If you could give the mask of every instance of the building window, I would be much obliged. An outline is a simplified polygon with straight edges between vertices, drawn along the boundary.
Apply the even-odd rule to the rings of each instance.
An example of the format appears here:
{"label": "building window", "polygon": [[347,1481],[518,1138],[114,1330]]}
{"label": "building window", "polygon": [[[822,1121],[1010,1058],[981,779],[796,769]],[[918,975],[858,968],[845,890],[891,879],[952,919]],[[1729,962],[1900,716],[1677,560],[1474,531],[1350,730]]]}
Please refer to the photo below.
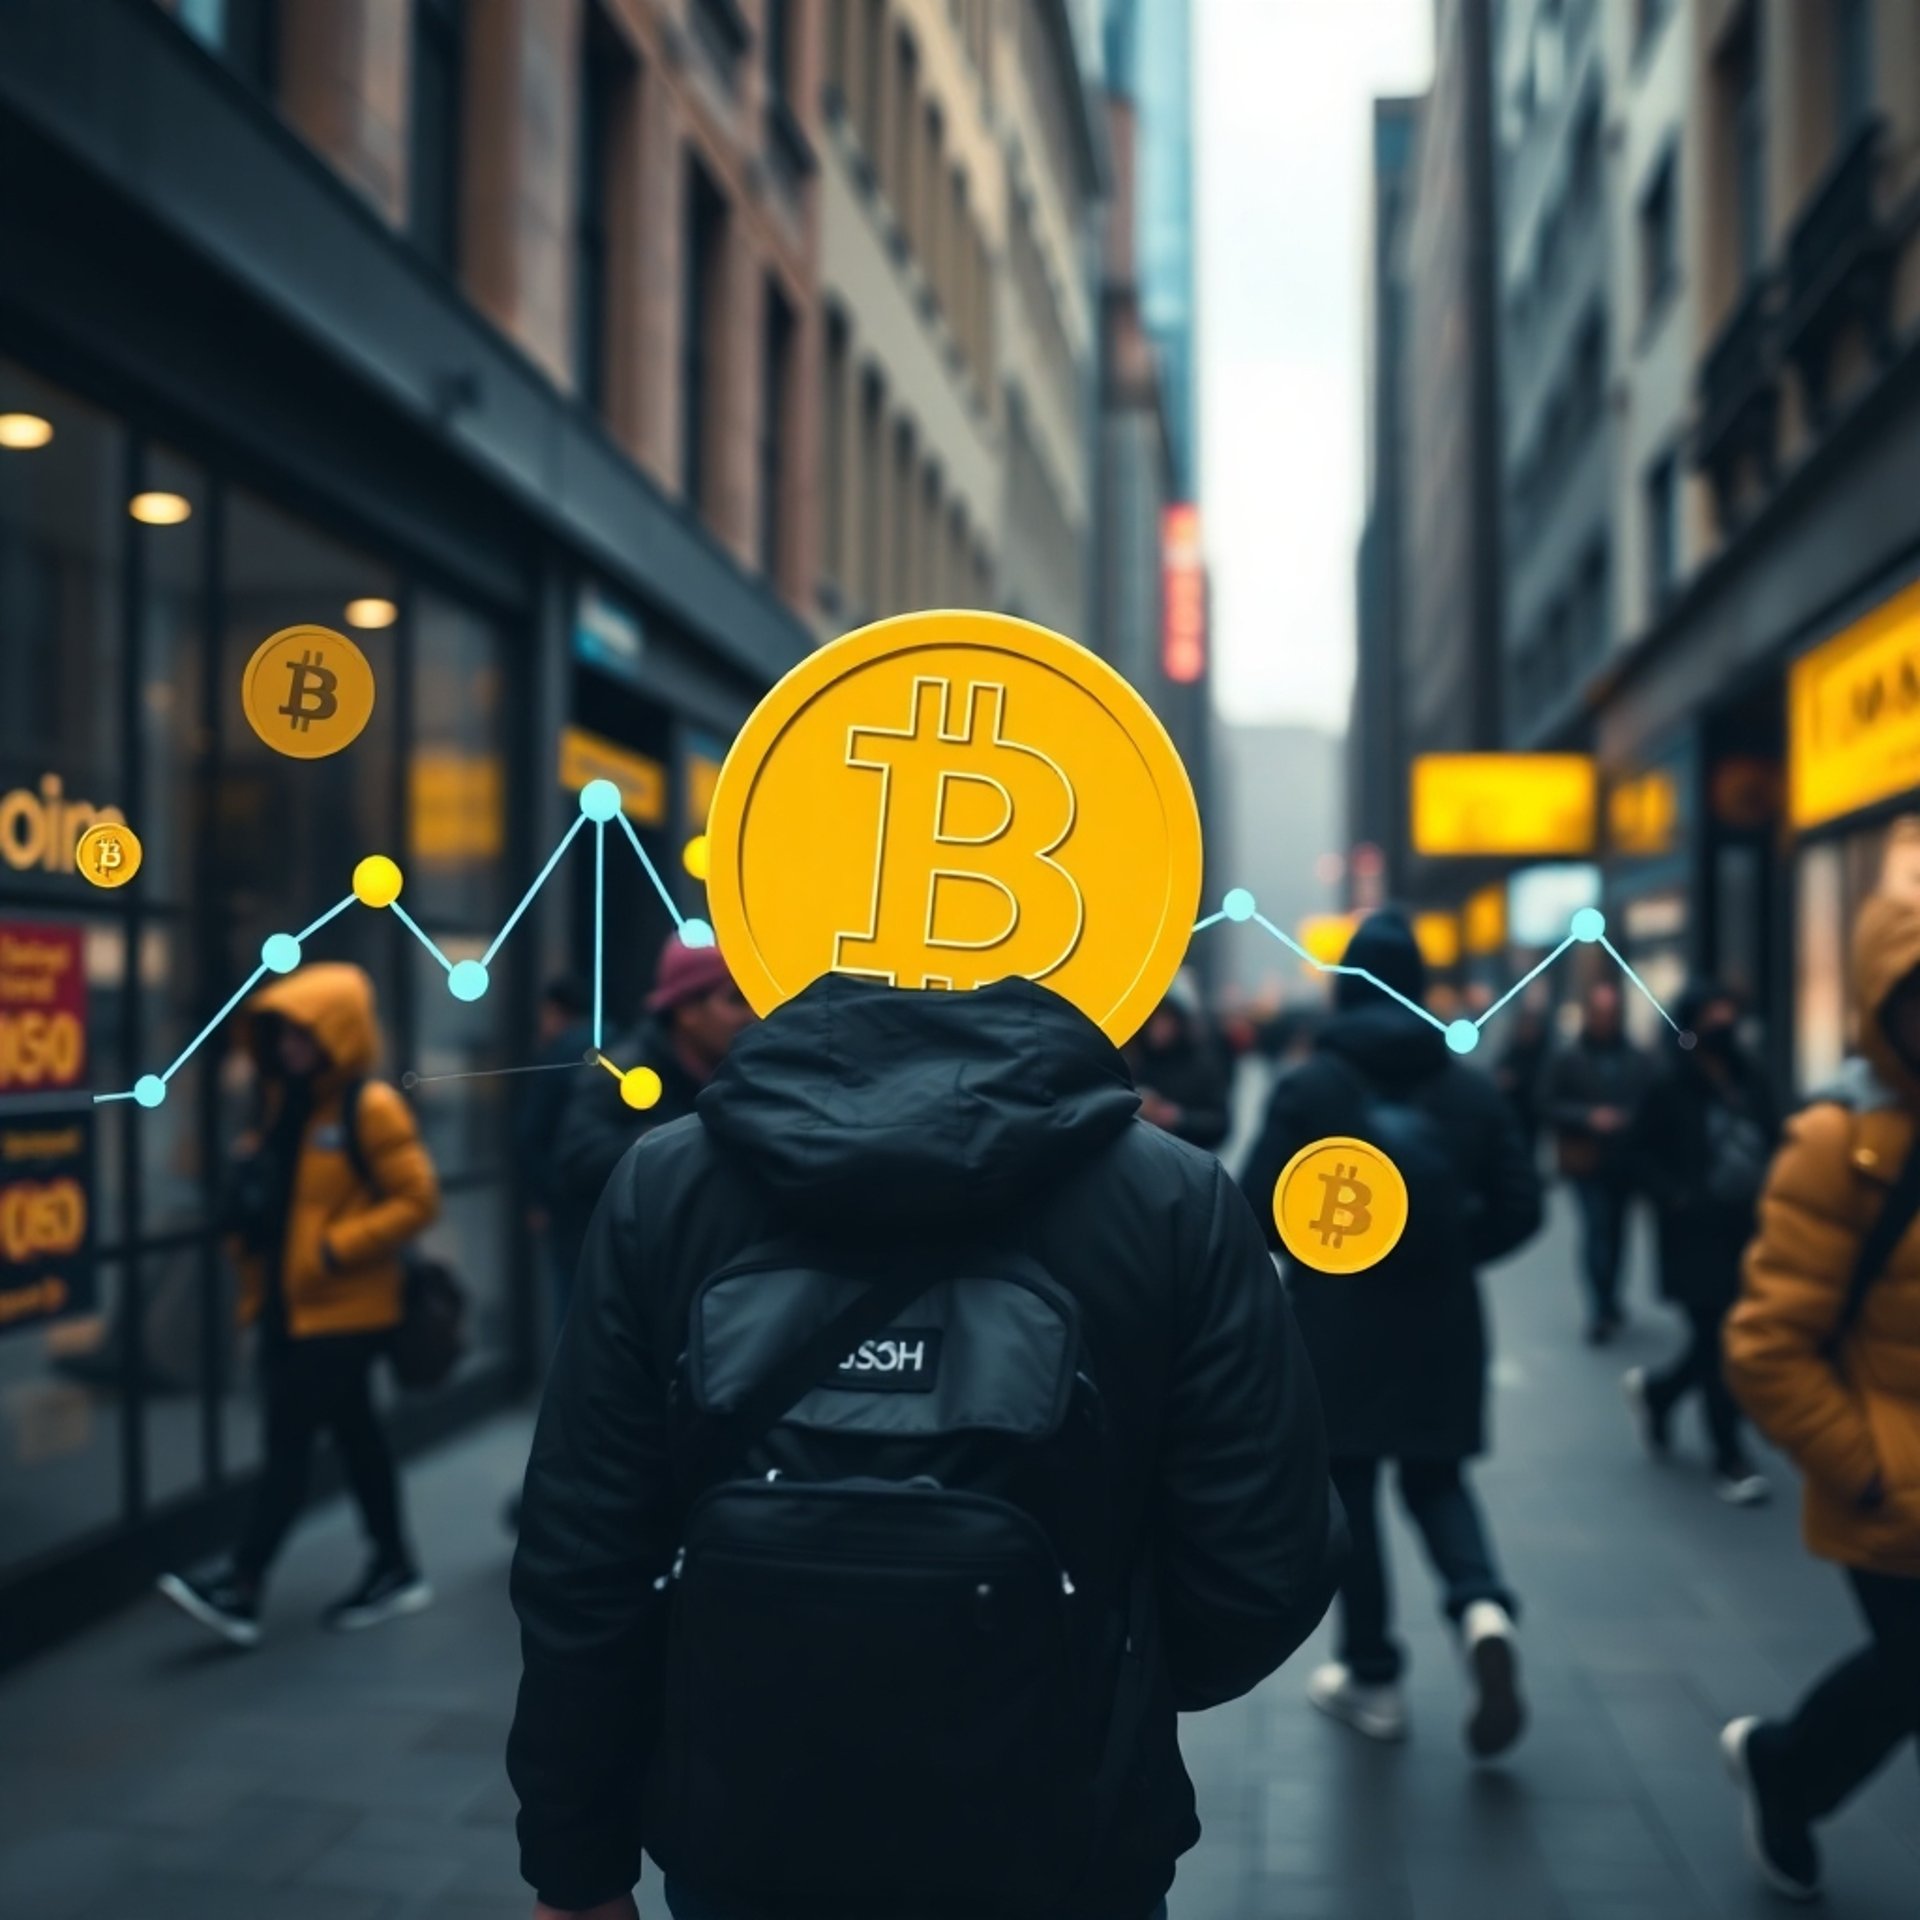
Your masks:
{"label": "building window", "polygon": [[1645,53],[1672,10],[1672,0],[1634,0],[1634,48],[1637,56]]}
{"label": "building window", "polygon": [[464,29],[462,0],[415,0],[413,15],[411,102],[409,128],[409,230],[422,255],[450,275],[458,266],[461,111]]}
{"label": "building window", "polygon": [[915,506],[915,465],[914,436],[911,426],[902,420],[896,427],[894,438],[893,498],[896,518],[892,543],[889,604],[891,611],[904,611],[911,607],[914,588]]}
{"label": "building window", "polygon": [[888,183],[893,208],[903,230],[911,240],[916,210],[913,193],[915,140],[918,93],[918,57],[911,38],[902,31],[895,41],[895,66],[896,82],[893,109],[892,176]]}
{"label": "building window", "polygon": [[1834,22],[1836,41],[1834,53],[1837,145],[1844,145],[1873,113],[1873,47],[1872,0],[1837,0]]}
{"label": "building window", "polygon": [[1680,551],[1679,530],[1680,491],[1676,458],[1671,452],[1657,460],[1648,471],[1645,482],[1645,503],[1647,550],[1647,579],[1651,614],[1657,617],[1665,608],[1677,583]]}
{"label": "building window", "polygon": [[763,357],[759,448],[759,561],[764,574],[777,584],[781,574],[781,539],[791,364],[795,326],[794,312],[772,281],[767,282],[763,326]]}
{"label": "building window", "polygon": [[846,551],[847,428],[849,335],[846,317],[832,308],[826,314],[825,336],[822,453],[823,517],[822,530],[822,578],[841,597],[851,583]]}
{"label": "building window", "polygon": [[277,0],[180,0],[178,15],[183,26],[215,53],[241,78],[270,98],[276,91],[278,75],[279,29]]}
{"label": "building window", "polygon": [[1679,270],[1678,205],[1675,152],[1671,147],[1659,162],[1641,198],[1638,211],[1638,235],[1641,272],[1643,322],[1649,325],[1663,312],[1677,287]]}
{"label": "building window", "polygon": [[681,355],[681,491],[686,502],[698,512],[706,507],[707,456],[711,422],[712,335],[722,311],[720,281],[723,268],[726,221],[726,203],[699,163],[689,156],[685,220]]}
{"label": "building window", "polygon": [[880,612],[884,596],[883,552],[881,536],[884,447],[884,395],[879,375],[870,371],[863,380],[860,437],[860,587],[864,602],[863,611],[870,616]]}
{"label": "building window", "polygon": [[792,90],[791,0],[763,0],[763,34],[767,81],[770,99],[784,103],[790,103]]}
{"label": "building window", "polygon": [[633,79],[633,67],[627,49],[596,0],[590,0],[586,10],[578,136],[574,308],[576,388],[581,399],[596,412],[604,412],[607,400],[607,354],[611,300],[612,210],[618,199],[617,148],[619,125]]}
{"label": "building window", "polygon": [[882,164],[884,62],[886,54],[886,0],[865,0],[864,58],[862,68],[863,85],[859,107],[859,130],[869,159],[876,168]]}
{"label": "building window", "polygon": [[1761,272],[1766,254],[1766,128],[1763,67],[1759,9],[1751,7],[1723,57],[1722,84],[1732,126],[1736,229],[1739,269],[1743,282],[1749,283]]}

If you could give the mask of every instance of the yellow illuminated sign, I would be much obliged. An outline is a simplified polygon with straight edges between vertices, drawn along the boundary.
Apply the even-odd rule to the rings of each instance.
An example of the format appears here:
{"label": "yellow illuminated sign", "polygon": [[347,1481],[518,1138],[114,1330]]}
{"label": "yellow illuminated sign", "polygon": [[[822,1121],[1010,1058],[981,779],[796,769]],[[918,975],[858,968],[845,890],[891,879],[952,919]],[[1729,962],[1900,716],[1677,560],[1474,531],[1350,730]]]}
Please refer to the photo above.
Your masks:
{"label": "yellow illuminated sign", "polygon": [[1415,850],[1424,856],[1547,856],[1591,853],[1595,834],[1596,774],[1590,757],[1570,754],[1427,754],[1413,760],[1411,790],[1412,833]]}
{"label": "yellow illuminated sign", "polygon": [[1609,850],[1617,855],[1646,857],[1664,855],[1674,850],[1679,798],[1672,773],[1656,769],[1613,784],[1608,793],[1607,810]]}
{"label": "yellow illuminated sign", "polygon": [[1296,929],[1296,939],[1312,958],[1323,965],[1335,965],[1341,961],[1356,925],[1356,917],[1351,915],[1314,915],[1303,920]]}
{"label": "yellow illuminated sign", "polygon": [[689,752],[684,763],[688,827],[695,833],[702,831],[706,824],[714,792],[721,770],[721,763],[705,755]]}
{"label": "yellow illuminated sign", "polygon": [[428,863],[492,860],[500,856],[504,845],[504,785],[500,761],[493,756],[465,753],[452,749],[423,747],[414,754],[410,768],[410,837],[413,856]]}
{"label": "yellow illuminated sign", "polygon": [[1920,785],[1920,585],[1915,584],[1792,665],[1789,679],[1789,816],[1794,828],[1804,830]]}
{"label": "yellow illuminated sign", "polygon": [[1498,953],[1505,947],[1507,938],[1506,887],[1501,883],[1495,883],[1475,893],[1467,900],[1464,917],[1464,945],[1471,955],[1488,955]]}
{"label": "yellow illuminated sign", "polygon": [[1461,932],[1459,918],[1450,912],[1430,911],[1416,914],[1413,921],[1413,931],[1422,956],[1429,967],[1439,969],[1451,968],[1459,960],[1461,949]]}
{"label": "yellow illuminated sign", "polygon": [[562,787],[577,792],[595,778],[607,778],[619,789],[625,814],[639,825],[660,825],[666,820],[668,791],[666,770],[660,762],[580,728],[569,726],[560,735],[559,778]]}

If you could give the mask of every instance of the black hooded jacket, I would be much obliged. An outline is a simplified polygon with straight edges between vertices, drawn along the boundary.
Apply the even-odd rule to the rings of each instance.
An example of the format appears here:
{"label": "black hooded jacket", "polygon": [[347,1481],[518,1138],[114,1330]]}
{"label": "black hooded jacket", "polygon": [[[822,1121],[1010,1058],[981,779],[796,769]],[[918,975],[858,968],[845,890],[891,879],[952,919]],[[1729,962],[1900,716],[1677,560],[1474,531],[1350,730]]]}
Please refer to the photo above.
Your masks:
{"label": "black hooded jacket", "polygon": [[[1313,1631],[1338,1580],[1341,1537],[1315,1383],[1256,1223],[1216,1160],[1136,1120],[1137,1099],[1117,1050],[1067,1001],[1023,980],[960,993],[904,992],[828,975],[740,1039],[690,1119],[650,1134],[621,1163],[595,1216],[531,1455],[512,1580],[525,1666],[509,1753],[525,1876],[551,1904],[585,1908],[635,1884],[647,1825],[642,1794],[664,1646],[651,1583],[671,1564],[683,1513],[668,1467],[668,1387],[698,1282],[752,1244],[797,1226],[856,1245],[940,1243],[992,1227],[1072,1290],[1125,1471],[1111,1498],[1154,1573],[1150,1605],[1114,1709],[1101,1801],[1109,1835],[1076,1920],[1151,1910],[1199,1832],[1174,1716],[1240,1696],[1272,1671]],[[804,1727],[765,1733],[805,1744]]]}
{"label": "black hooded jacket", "polygon": [[[1351,1275],[1328,1275],[1288,1260],[1285,1276],[1328,1413],[1329,1443],[1335,1456],[1463,1459],[1483,1450],[1487,1337],[1475,1268],[1515,1249],[1538,1229],[1542,1208],[1539,1178],[1512,1107],[1488,1076],[1452,1054],[1440,1030],[1357,976],[1342,975],[1336,982],[1336,1009],[1317,1034],[1313,1056],[1278,1079],[1261,1134],[1241,1174],[1241,1183],[1276,1249],[1280,1244],[1272,1207],[1273,1186],[1298,1150],[1329,1135],[1362,1134],[1368,1098],[1424,1113],[1451,1166],[1457,1219],[1436,1242],[1448,1248],[1429,1263],[1400,1257],[1391,1265]],[[1424,998],[1426,969],[1404,917],[1388,909],[1368,917],[1351,940],[1343,964],[1365,969],[1417,1003]],[[1406,1254],[1421,1246],[1424,1222],[1409,1217]]]}

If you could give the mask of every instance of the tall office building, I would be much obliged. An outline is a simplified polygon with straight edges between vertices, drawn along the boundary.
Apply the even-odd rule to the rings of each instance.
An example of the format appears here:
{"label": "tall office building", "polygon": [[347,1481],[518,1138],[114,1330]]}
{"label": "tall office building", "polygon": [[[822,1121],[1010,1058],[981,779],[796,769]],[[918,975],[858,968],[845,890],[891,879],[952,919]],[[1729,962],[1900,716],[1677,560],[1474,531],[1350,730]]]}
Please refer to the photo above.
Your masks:
{"label": "tall office building", "polygon": [[1131,88],[1140,121],[1136,169],[1137,274],[1142,322],[1160,362],[1177,499],[1198,500],[1199,407],[1196,326],[1193,95],[1193,30],[1190,0],[1139,0]]}

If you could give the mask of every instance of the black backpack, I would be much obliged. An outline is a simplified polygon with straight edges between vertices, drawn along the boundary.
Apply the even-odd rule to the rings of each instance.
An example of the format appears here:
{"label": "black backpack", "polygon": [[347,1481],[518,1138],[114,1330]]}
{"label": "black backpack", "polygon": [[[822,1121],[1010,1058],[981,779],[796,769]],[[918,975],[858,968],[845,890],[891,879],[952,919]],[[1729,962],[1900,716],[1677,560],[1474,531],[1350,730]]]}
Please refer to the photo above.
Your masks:
{"label": "black backpack", "polygon": [[[445,1383],[469,1348],[467,1292],[450,1267],[409,1247],[400,1255],[403,1269],[402,1319],[389,1340],[388,1352],[399,1386],[410,1391],[430,1391]],[[358,1108],[366,1081],[354,1080],[343,1089],[340,1122],[345,1153],[360,1182],[374,1192],[379,1191],[358,1136]]]}
{"label": "black backpack", "polygon": [[1118,1468],[1073,1295],[1027,1256],[1000,1250],[857,1255],[786,1240],[756,1248],[699,1284],[669,1399],[676,1480],[685,1511],[681,1548],[655,1587],[668,1612],[663,1713],[647,1797],[649,1851],[709,1896],[801,1915],[1054,1920],[1089,1864],[1096,1825],[1092,1793],[1128,1635],[1127,1583],[1114,1515]]}

